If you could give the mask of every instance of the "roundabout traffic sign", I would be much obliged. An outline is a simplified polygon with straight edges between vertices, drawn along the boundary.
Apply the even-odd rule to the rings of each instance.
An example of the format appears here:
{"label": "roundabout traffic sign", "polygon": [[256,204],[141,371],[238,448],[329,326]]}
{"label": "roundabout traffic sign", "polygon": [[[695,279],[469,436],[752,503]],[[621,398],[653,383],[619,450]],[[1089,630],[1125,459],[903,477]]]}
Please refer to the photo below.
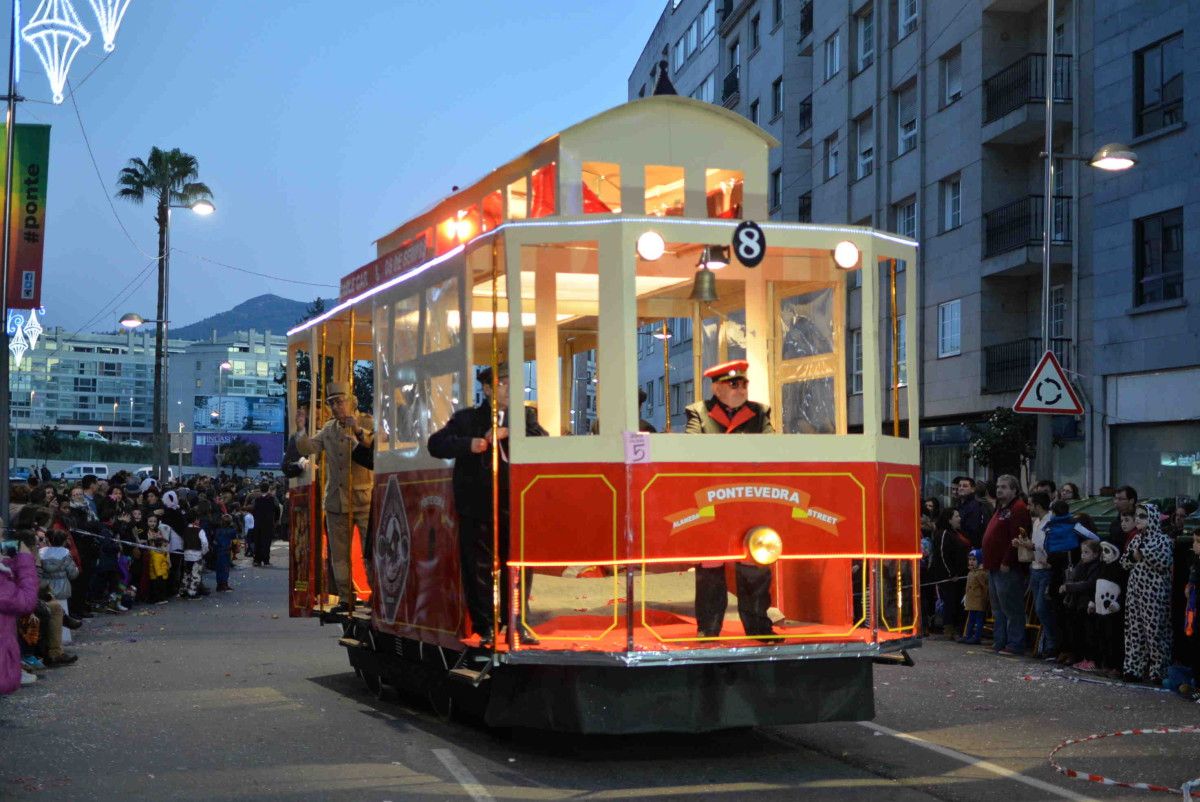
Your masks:
{"label": "roundabout traffic sign", "polygon": [[1079,415],[1083,415],[1084,410],[1065,373],[1052,351],[1047,350],[1025,385],[1013,407],[1014,411],[1021,413]]}

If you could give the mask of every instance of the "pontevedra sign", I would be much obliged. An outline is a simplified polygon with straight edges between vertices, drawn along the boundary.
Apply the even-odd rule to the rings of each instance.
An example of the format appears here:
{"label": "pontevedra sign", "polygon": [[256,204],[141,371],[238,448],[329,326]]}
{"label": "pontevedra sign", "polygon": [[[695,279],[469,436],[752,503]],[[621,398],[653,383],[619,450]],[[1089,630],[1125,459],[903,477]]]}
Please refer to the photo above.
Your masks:
{"label": "pontevedra sign", "polygon": [[[41,296],[50,127],[46,125],[17,124],[14,131],[13,179],[11,199],[10,240],[10,256],[8,266],[8,307],[18,309],[35,309],[41,307]],[[7,168],[4,158],[4,151],[0,147],[0,177]],[[0,124],[0,136],[6,136],[5,126]]]}

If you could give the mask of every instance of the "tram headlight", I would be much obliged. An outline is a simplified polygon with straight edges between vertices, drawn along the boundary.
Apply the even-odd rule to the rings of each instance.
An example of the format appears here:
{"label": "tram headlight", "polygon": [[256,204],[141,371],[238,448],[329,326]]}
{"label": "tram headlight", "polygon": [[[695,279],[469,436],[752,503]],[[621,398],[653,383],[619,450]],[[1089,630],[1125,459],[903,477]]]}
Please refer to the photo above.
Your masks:
{"label": "tram headlight", "polygon": [[756,563],[763,566],[770,565],[778,560],[782,552],[782,540],[778,532],[768,526],[755,526],[747,532],[745,540],[747,550],[752,560]]}
{"label": "tram headlight", "polygon": [[658,232],[650,230],[643,233],[638,237],[636,246],[639,256],[643,259],[649,261],[655,261],[662,257],[665,251],[665,243],[662,236]]}
{"label": "tram headlight", "polygon": [[833,253],[834,261],[839,267],[847,270],[856,267],[859,261],[860,252],[857,246],[853,243],[849,241],[841,241],[835,247]]}

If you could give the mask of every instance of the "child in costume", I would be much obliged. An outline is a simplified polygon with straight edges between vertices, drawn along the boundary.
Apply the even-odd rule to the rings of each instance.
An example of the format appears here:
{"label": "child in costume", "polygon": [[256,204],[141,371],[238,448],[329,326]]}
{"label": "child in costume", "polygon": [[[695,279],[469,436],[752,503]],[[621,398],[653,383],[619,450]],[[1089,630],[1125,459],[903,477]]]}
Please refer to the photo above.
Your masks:
{"label": "child in costume", "polygon": [[1094,609],[1095,588],[1099,577],[1101,549],[1098,541],[1087,540],[1082,544],[1079,562],[1072,567],[1059,591],[1064,595],[1063,603],[1065,618],[1063,630],[1064,645],[1058,661],[1084,671],[1095,670],[1097,653],[1088,615],[1089,609]]}
{"label": "child in costume", "polygon": [[1163,530],[1157,505],[1150,503],[1139,503],[1135,513],[1136,532],[1121,559],[1122,566],[1129,570],[1125,624],[1125,649],[1124,678],[1131,682],[1146,681],[1158,686],[1164,678],[1171,659],[1170,587],[1173,558],[1173,542]]}
{"label": "child in costume", "polygon": [[982,566],[982,553],[980,549],[972,549],[968,555],[968,572],[964,602],[964,608],[967,612],[966,632],[959,642],[967,644],[978,645],[981,641],[983,630],[984,618],[988,597],[988,573]]}

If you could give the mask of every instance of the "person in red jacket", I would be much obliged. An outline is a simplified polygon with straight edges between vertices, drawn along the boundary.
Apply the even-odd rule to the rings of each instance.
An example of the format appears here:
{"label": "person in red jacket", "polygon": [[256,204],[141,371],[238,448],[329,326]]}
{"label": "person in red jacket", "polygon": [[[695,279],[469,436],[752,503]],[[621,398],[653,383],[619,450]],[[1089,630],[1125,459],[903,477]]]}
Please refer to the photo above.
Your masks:
{"label": "person in red jacket", "polygon": [[983,564],[989,575],[989,593],[994,620],[993,631],[993,650],[998,653],[1024,655],[1025,616],[1024,600],[1027,569],[1018,561],[1016,540],[1031,533],[1032,523],[1028,509],[1020,497],[1019,479],[1010,475],[1001,475],[996,482],[997,507],[986,528],[982,542]]}
{"label": "person in red jacket", "polygon": [[39,582],[34,558],[29,544],[18,536],[17,552],[13,557],[0,556],[0,695],[12,693],[20,686],[22,673],[20,649],[17,639],[17,620],[31,612],[36,608]]}

